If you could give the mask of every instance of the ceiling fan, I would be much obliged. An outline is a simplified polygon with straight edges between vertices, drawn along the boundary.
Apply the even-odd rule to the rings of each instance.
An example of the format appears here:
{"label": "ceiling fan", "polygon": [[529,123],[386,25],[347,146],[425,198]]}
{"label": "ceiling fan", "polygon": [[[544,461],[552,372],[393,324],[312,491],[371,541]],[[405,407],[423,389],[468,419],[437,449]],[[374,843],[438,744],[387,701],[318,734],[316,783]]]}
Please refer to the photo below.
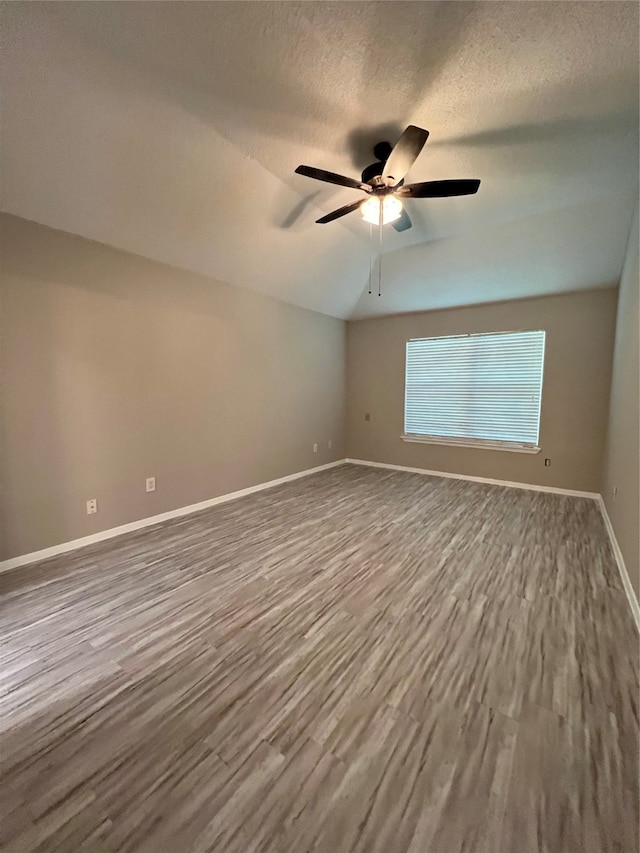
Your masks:
{"label": "ceiling fan", "polygon": [[301,165],[296,168],[296,173],[318,180],[364,191],[370,197],[344,206],[318,219],[317,223],[326,224],[360,208],[364,220],[374,225],[391,223],[398,232],[412,227],[412,222],[402,203],[405,198],[436,198],[476,194],[481,180],[471,179],[430,181],[411,184],[404,184],[404,178],[419,155],[429,135],[429,131],[409,124],[393,148],[388,142],[380,142],[373,149],[378,161],[365,168],[359,180],[309,166]]}

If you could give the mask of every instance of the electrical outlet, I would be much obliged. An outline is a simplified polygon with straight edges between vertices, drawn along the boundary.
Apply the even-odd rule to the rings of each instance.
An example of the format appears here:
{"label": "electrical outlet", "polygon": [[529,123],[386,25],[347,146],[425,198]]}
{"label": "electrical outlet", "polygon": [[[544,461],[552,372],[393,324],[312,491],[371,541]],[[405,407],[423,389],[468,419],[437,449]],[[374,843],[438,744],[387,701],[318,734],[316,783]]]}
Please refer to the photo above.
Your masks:
{"label": "electrical outlet", "polygon": [[544,463],[545,467],[549,467],[551,466],[551,462],[550,458],[545,458]]}
{"label": "electrical outlet", "polygon": [[318,452],[318,445],[319,444],[315,443],[313,445],[313,452],[316,453]]}
{"label": "electrical outlet", "polygon": [[368,413],[365,413],[364,418],[365,421],[369,422],[371,419],[370,413],[366,412]]}
{"label": "electrical outlet", "polygon": [[155,491],[156,487],[156,481],[155,477],[150,477],[146,478],[146,492],[151,492]]}
{"label": "electrical outlet", "polygon": [[330,440],[328,440],[328,449],[330,450],[332,447],[332,441]]}
{"label": "electrical outlet", "polygon": [[91,499],[86,502],[86,509],[87,515],[89,515],[97,513],[97,499]]}

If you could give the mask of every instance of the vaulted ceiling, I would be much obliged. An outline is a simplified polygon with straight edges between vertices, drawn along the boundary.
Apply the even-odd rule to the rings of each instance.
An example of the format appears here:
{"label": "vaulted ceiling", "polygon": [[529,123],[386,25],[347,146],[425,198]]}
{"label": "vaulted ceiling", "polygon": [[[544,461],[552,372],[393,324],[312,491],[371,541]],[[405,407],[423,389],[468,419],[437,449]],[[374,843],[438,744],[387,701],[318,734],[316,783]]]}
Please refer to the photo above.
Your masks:
{"label": "vaulted ceiling", "polygon": [[[638,189],[638,5],[634,2],[394,2],[166,2],[2,3],[2,209],[26,218],[339,317],[358,317],[469,304],[617,284]],[[410,173],[410,179],[481,178],[475,197],[406,201],[415,227],[401,234],[384,227],[381,297],[366,294],[370,257],[369,230],[357,213],[327,225],[315,225],[317,217],[358,197],[355,191],[315,182],[293,173],[300,162],[355,176],[373,160],[372,145],[383,139],[394,143],[409,122],[429,129],[431,138]]]}

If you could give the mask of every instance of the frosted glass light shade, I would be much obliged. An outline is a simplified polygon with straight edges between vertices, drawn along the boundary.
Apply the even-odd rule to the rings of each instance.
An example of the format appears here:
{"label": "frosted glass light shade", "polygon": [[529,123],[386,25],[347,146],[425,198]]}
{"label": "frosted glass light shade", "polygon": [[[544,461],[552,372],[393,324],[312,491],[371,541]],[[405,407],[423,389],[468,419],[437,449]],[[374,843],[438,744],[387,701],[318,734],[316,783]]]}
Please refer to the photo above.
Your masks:
{"label": "frosted glass light shade", "polygon": [[[393,195],[385,195],[382,201],[382,208],[383,224],[388,224],[398,219],[402,212],[403,207],[401,201]],[[373,225],[379,225],[380,209],[380,197],[372,196],[360,207],[362,216],[365,221]]]}

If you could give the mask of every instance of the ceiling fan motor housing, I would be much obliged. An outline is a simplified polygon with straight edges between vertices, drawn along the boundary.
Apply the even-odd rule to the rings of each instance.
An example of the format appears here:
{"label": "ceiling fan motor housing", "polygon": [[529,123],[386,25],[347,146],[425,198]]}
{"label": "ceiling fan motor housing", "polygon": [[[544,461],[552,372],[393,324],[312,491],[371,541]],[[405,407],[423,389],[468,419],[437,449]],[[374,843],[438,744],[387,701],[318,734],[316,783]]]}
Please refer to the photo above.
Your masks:
{"label": "ceiling fan motor housing", "polygon": [[377,162],[368,166],[362,171],[361,178],[364,183],[374,183],[376,178],[380,178],[384,168],[384,162]]}
{"label": "ceiling fan motor housing", "polygon": [[[393,150],[389,142],[384,141],[376,144],[373,149],[374,155],[379,158],[377,162],[373,163],[365,168],[361,175],[362,181],[381,188],[387,185],[381,179],[387,159]],[[404,183],[404,179],[396,185],[400,186]]]}
{"label": "ceiling fan motor housing", "polygon": [[[389,190],[391,193],[391,189],[382,178],[382,174],[385,164],[382,162],[377,162],[365,168],[362,173],[362,181],[371,184],[375,190]],[[404,179],[395,185],[395,189],[396,189],[404,184]]]}

